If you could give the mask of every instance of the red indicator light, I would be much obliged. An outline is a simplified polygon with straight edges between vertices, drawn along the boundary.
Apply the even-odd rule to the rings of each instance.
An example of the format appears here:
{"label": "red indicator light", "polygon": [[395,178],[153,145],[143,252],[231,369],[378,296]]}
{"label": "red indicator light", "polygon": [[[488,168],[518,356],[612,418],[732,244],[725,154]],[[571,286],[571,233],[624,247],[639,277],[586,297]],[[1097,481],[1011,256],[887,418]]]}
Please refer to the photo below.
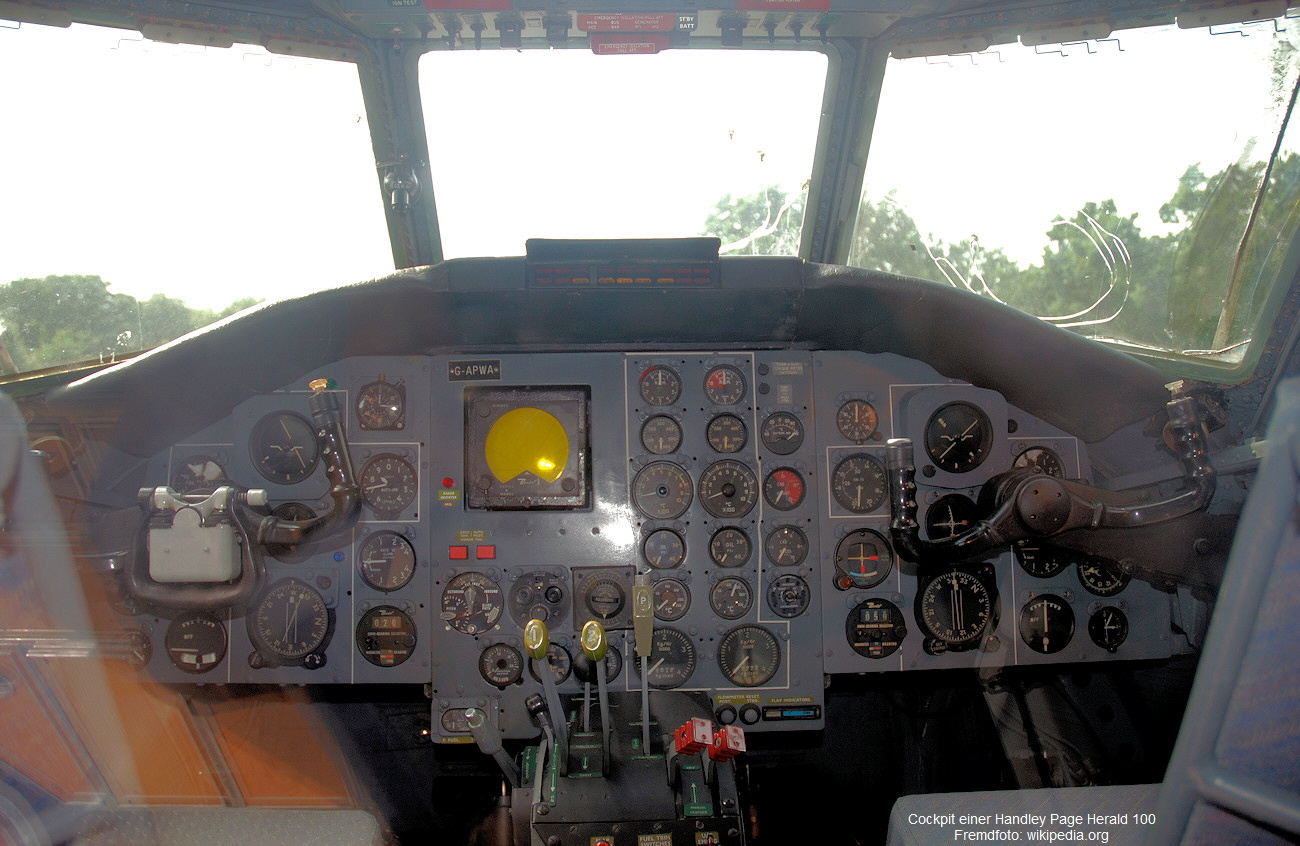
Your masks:
{"label": "red indicator light", "polygon": [[476,546],[476,558],[480,560],[492,560],[496,558],[496,549],[495,545],[483,544]]}
{"label": "red indicator light", "polygon": [[450,560],[467,560],[469,556],[469,550],[467,545],[450,545],[448,555]]}
{"label": "red indicator light", "polygon": [[442,487],[449,489],[454,488],[456,483],[452,477],[445,477],[442,481]]}

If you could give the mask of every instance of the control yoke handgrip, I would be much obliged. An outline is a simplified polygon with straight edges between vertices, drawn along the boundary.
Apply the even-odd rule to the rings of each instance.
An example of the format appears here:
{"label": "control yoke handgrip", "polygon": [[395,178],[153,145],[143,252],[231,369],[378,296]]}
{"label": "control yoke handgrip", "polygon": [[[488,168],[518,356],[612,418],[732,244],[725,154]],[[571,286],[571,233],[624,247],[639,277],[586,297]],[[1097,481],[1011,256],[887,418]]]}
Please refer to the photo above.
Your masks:
{"label": "control yoke handgrip", "polygon": [[887,458],[891,500],[891,535],[897,555],[908,561],[941,564],[966,560],[1023,539],[1048,537],[1077,529],[1135,528],[1167,521],[1205,508],[1215,491],[1216,473],[1208,459],[1203,428],[1192,396],[1175,397],[1167,404],[1170,434],[1184,470],[1185,489],[1167,498],[1152,502],[1133,496],[1116,495],[1078,482],[1051,477],[1032,469],[1014,470],[991,479],[985,486],[994,492],[994,511],[967,531],[953,538],[926,541],[920,538],[912,440],[903,437],[887,441]]}

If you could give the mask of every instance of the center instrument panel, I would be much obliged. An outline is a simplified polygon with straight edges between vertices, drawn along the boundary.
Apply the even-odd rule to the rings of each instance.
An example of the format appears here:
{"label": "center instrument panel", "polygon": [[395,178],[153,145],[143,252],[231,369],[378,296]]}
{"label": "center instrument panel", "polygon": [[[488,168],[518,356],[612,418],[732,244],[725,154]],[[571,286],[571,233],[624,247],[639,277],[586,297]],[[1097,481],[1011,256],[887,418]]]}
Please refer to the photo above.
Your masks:
{"label": "center instrument panel", "polygon": [[536,735],[523,700],[542,688],[522,645],[524,624],[542,618],[550,631],[550,667],[561,693],[580,693],[588,671],[577,634],[588,620],[600,620],[609,632],[608,675],[613,690],[639,690],[642,669],[633,655],[631,594],[635,573],[650,574],[655,617],[648,671],[651,688],[708,691],[720,722],[741,722],[749,731],[816,729],[824,725],[824,674],[1147,659],[1172,654],[1169,598],[1105,560],[1032,543],[956,568],[899,561],[890,545],[885,440],[908,436],[915,444],[923,532],[930,540],[958,534],[980,517],[979,487],[1013,466],[1035,465],[1045,473],[1087,480],[1091,473],[1086,444],[1014,407],[995,391],[945,379],[926,364],[890,353],[791,350],[679,351],[351,357],[313,371],[281,390],[248,398],[228,417],[149,459],[149,483],[193,492],[224,482],[267,490],[275,513],[297,519],[330,510],[329,483],[311,431],[307,383],[326,377],[337,393],[364,505],[356,526],[315,544],[270,549],[265,587],[244,608],[215,612],[145,610],[122,618],[151,637],[148,671],[163,681],[210,683],[402,683],[431,685],[434,734],[444,742],[469,741],[466,708],[487,709],[508,738]]}

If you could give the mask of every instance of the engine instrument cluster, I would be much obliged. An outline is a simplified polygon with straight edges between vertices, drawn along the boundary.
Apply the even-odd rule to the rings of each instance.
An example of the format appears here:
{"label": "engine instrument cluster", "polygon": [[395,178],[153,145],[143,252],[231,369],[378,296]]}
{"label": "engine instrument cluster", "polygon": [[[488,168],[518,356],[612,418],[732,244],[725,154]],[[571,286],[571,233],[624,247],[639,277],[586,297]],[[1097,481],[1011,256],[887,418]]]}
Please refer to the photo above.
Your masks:
{"label": "engine instrument cluster", "polygon": [[[331,510],[330,486],[308,414],[307,379],[327,376],[336,386],[363,506],[356,526],[322,541],[268,550],[265,585],[246,606],[215,612],[144,610],[157,645],[149,669],[165,681],[236,683],[420,683],[432,686],[435,735],[444,742],[467,742],[466,708],[485,710],[507,738],[536,734],[523,703],[548,671],[562,692],[577,692],[592,675],[578,638],[585,622],[598,619],[610,635],[605,667],[613,690],[676,689],[710,693],[718,721],[765,732],[819,728],[825,723],[825,674],[1152,658],[1171,654],[1169,600],[1108,561],[1032,542],[955,567],[907,563],[891,547],[886,439],[905,436],[916,443],[918,499],[927,540],[959,536],[982,517],[979,490],[992,477],[1016,466],[1070,479],[1091,473],[1085,443],[1011,406],[994,391],[943,378],[923,363],[884,352],[729,351],[534,353],[467,357],[359,357],[336,362],[283,389],[244,401],[233,414],[151,459],[150,482],[198,492],[227,482],[266,489],[276,513],[292,520]],[[633,583],[648,574],[654,600],[648,659],[634,656]],[[528,657],[523,635],[529,620],[543,620],[550,635],[545,663]]]}

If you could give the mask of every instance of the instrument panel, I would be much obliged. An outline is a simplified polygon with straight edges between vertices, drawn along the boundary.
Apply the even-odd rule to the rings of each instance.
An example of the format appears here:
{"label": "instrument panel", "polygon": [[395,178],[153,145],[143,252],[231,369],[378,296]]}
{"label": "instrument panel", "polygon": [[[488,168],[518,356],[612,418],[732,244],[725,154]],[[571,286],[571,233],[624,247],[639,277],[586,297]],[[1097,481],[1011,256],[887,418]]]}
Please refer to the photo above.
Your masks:
{"label": "instrument panel", "polygon": [[[233,414],[151,458],[148,482],[195,493],[225,482],[267,490],[275,513],[294,518],[326,513],[333,505],[308,414],[308,380],[328,377],[339,399],[363,506],[355,527],[317,542],[269,550],[265,586],[247,606],[223,612],[128,613],[125,624],[144,630],[156,643],[148,670],[165,681],[219,683],[419,683],[431,685],[434,733],[444,742],[469,742],[466,709],[487,709],[507,738],[536,734],[523,700],[541,689],[539,672],[550,672],[562,693],[577,693],[592,675],[577,635],[588,620],[600,620],[610,635],[605,667],[613,690],[638,690],[644,672],[652,689],[707,690],[719,721],[765,731],[816,729],[825,723],[825,674],[1145,659],[1172,655],[1169,598],[1103,559],[1031,543],[973,562],[941,567],[903,562],[890,545],[885,440],[905,436],[916,444],[918,500],[929,540],[958,535],[981,517],[980,490],[995,475],[1019,466],[1074,479],[1091,475],[1086,443],[1014,407],[995,391],[943,378],[926,364],[890,353],[790,350],[684,350],[349,358],[240,404]],[[654,623],[648,659],[634,657],[632,587],[638,572],[652,581]],[[551,637],[546,665],[527,658],[522,631],[531,618],[545,621]]]}

